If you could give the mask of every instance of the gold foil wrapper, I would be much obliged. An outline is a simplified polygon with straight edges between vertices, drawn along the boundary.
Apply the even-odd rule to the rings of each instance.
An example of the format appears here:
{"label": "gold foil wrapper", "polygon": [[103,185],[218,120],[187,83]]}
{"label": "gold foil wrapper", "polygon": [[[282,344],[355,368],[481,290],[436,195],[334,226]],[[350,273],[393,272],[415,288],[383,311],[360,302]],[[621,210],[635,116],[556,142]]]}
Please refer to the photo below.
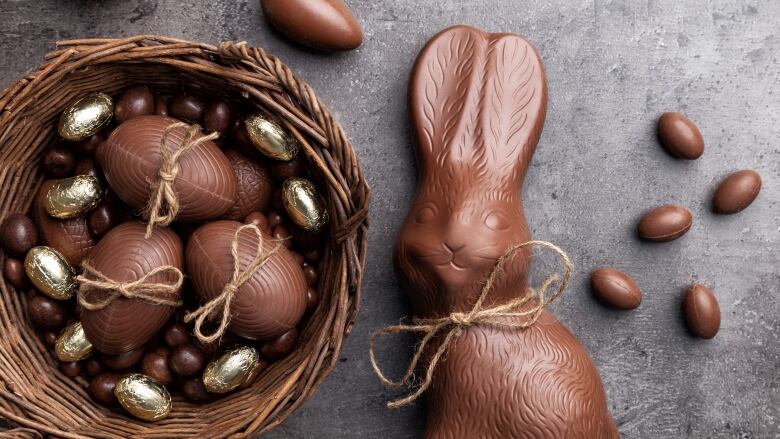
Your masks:
{"label": "gold foil wrapper", "polygon": [[244,346],[229,348],[223,355],[209,363],[203,374],[203,383],[206,390],[213,393],[226,393],[240,386],[249,376],[259,361],[259,354],[255,348]]}
{"label": "gold foil wrapper", "polygon": [[75,101],[64,110],[59,120],[58,129],[60,136],[69,141],[80,141],[95,134],[102,128],[107,125],[113,116],[114,106],[111,97],[103,93],[92,93]]}
{"label": "gold foil wrapper", "polygon": [[121,378],[117,383],[114,390],[114,394],[119,402],[125,410],[137,418],[147,421],[157,421],[165,418],[170,413],[172,406],[172,402],[170,394],[166,388],[145,375],[137,373],[131,373]]}
{"label": "gold foil wrapper", "polygon": [[60,361],[69,362],[82,360],[90,355],[93,347],[91,343],[86,337],[81,322],[77,321],[65,327],[58,337],[55,344],[55,355]]}
{"label": "gold foil wrapper", "polygon": [[315,233],[322,230],[329,220],[329,214],[324,200],[312,182],[303,178],[294,177],[286,180],[283,185],[282,190],[282,197],[284,206],[288,214],[295,224],[304,229]]}
{"label": "gold foil wrapper", "polygon": [[25,270],[27,275],[37,289],[51,297],[58,300],[66,300],[72,298],[77,289],[77,283],[75,279],[75,273],[73,269],[63,256],[57,251],[52,248],[45,246],[38,246],[30,249],[26,255],[24,262]]}
{"label": "gold foil wrapper", "polygon": [[252,142],[257,149],[265,155],[276,160],[289,161],[297,155],[299,148],[299,144],[296,139],[278,123],[268,116],[262,113],[255,113],[245,118],[245,125],[247,133]]}
{"label": "gold foil wrapper", "polygon": [[63,219],[67,219],[79,217],[91,210],[95,208],[102,198],[103,191],[99,181],[96,177],[88,175],[81,175],[64,179],[51,186],[45,196],[44,201],[44,207],[48,214],[56,218]]}

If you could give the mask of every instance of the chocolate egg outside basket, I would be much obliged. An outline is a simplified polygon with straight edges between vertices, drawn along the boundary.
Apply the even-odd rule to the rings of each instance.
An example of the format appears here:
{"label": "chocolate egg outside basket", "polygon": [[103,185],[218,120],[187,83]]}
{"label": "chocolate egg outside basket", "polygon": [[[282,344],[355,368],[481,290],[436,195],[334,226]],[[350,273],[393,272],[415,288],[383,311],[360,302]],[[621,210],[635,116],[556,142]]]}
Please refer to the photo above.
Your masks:
{"label": "chocolate egg outside basket", "polygon": [[[153,269],[162,266],[172,266],[182,270],[183,266],[183,250],[180,238],[170,228],[156,227],[149,239],[145,239],[146,224],[139,221],[129,221],[114,228],[100,240],[90,255],[88,261],[94,269],[114,281],[123,282],[136,281]],[[141,299],[120,297],[101,310],[81,309],[81,320],[87,337],[98,351],[107,354],[119,354],[141,347],[163,327],[176,308],[170,306],[151,303]],[[92,288],[83,292],[88,301],[93,302],[106,299],[110,292]],[[149,282],[172,284],[176,281],[175,273],[165,272],[149,277]],[[174,293],[163,295],[165,299],[178,300],[181,293],[180,289]]]}
{"label": "chocolate egg outside basket", "polygon": [[[239,287],[231,306],[231,318],[228,329],[237,335],[251,339],[267,339],[281,335],[296,325],[303,315],[306,304],[306,282],[300,267],[289,250],[281,246],[249,280]],[[234,265],[231,253],[231,246],[235,233],[242,224],[235,221],[216,221],[200,227],[190,237],[186,250],[187,273],[190,277],[193,288],[204,304],[220,294],[227,283],[231,280]],[[242,231],[238,240],[238,249],[241,269],[248,266],[255,256],[258,242],[256,234],[251,229]],[[269,235],[263,233],[263,251],[269,251],[277,244]]]}

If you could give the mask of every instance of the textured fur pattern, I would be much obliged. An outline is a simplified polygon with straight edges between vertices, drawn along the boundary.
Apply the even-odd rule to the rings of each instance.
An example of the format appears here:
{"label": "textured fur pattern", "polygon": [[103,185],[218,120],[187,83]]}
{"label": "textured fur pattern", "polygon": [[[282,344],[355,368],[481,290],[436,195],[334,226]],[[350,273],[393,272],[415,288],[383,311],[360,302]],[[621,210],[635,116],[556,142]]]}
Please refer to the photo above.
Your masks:
{"label": "textured fur pattern", "polygon": [[[441,317],[455,311],[469,311],[479,294],[483,280],[495,262],[510,245],[531,240],[519,193],[544,123],[547,99],[544,69],[534,48],[525,40],[512,34],[488,34],[462,25],[442,31],[427,44],[417,60],[410,83],[410,110],[415,131],[420,174],[417,198],[404,225],[396,250],[395,264],[418,317]],[[604,391],[597,371],[588,354],[571,333],[547,311],[534,327],[524,330],[473,326],[452,343],[437,370],[427,395],[428,405],[427,438],[613,438],[619,435],[607,409]],[[527,252],[518,254],[495,285],[486,304],[503,303],[524,293],[532,255]]]}

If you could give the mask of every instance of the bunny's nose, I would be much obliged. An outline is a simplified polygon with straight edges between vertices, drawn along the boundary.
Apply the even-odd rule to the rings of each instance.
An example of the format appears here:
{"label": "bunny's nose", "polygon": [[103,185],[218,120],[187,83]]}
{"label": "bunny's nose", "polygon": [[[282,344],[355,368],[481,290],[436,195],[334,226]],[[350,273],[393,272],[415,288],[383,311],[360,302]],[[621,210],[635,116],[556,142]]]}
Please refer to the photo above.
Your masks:
{"label": "bunny's nose", "polygon": [[448,251],[453,255],[455,254],[466,246],[466,244],[453,244],[448,242],[444,242],[443,244],[444,248]]}

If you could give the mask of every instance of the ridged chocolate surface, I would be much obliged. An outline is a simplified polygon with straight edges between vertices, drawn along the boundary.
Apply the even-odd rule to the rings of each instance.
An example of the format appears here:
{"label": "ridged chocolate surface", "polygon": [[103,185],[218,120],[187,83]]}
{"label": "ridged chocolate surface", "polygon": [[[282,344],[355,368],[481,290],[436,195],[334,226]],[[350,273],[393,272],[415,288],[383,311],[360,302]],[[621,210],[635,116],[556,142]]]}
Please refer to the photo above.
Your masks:
{"label": "ridged chocolate surface", "polygon": [[[489,34],[467,26],[456,26],[440,32],[422,49],[411,76],[409,95],[420,173],[417,197],[402,229],[396,251],[396,266],[418,318],[438,317],[471,310],[492,267],[509,246],[531,240],[519,192],[540,136],[546,112],[546,79],[538,52],[525,40],[513,34]],[[503,329],[480,324],[470,326],[452,342],[439,364],[427,393],[428,412],[425,437],[454,439],[491,438],[618,438],[618,431],[608,412],[605,393],[597,370],[585,349],[567,328],[546,311],[532,327],[525,329]],[[487,307],[525,295],[531,252],[517,253],[512,263],[507,263],[485,302]],[[428,359],[443,337],[438,337],[426,354]]]}
{"label": "ridged chocolate surface", "polygon": [[[157,182],[161,161],[160,146],[162,136],[167,127],[180,121],[160,116],[151,115],[134,118],[118,126],[95,154],[109,185],[120,198],[132,208],[140,210],[146,206],[151,196],[150,182]],[[236,180],[230,163],[220,149],[212,142],[208,141],[193,147],[183,153],[179,159],[179,171],[174,183],[174,188],[180,204],[177,220],[186,221],[200,221],[218,217],[226,212],[233,203],[236,195]],[[168,147],[171,152],[180,145],[187,129],[183,127],[172,131],[168,137]]]}
{"label": "ridged chocolate surface", "polygon": [[59,251],[72,266],[77,269],[82,261],[89,253],[96,244],[89,232],[86,217],[80,217],[63,220],[51,217],[46,211],[44,205],[44,200],[50,187],[59,180],[46,180],[41,186],[32,207],[32,217],[37,225],[40,236],[43,243]]}
{"label": "ridged chocolate surface", "polygon": [[[305,311],[306,297],[306,283],[301,269],[289,251],[282,246],[246,283],[240,286],[232,304],[229,330],[238,335],[252,339],[267,339],[281,335],[296,325]],[[229,282],[233,273],[233,260],[230,249],[236,230],[243,224],[233,221],[215,221],[201,227],[194,232],[188,242],[186,250],[187,271],[195,291],[204,303],[220,294],[225,284]],[[250,230],[244,230],[239,238],[240,267],[245,268],[255,256],[257,245],[256,235]],[[264,250],[270,250],[275,244],[270,236],[264,234]]]}
{"label": "ridged chocolate surface", "polygon": [[241,221],[250,213],[254,211],[266,211],[270,204],[273,193],[273,183],[269,172],[265,166],[257,161],[249,158],[235,150],[227,150],[225,154],[232,166],[236,179],[236,199],[225,215],[226,219]]}
{"label": "ridged chocolate surface", "polygon": [[[171,229],[159,227],[155,228],[150,239],[144,239],[146,225],[138,221],[130,221],[117,226],[101,239],[90,255],[89,262],[98,271],[113,280],[121,282],[129,282],[137,280],[153,269],[162,266],[170,265],[183,270],[183,250],[181,240]],[[130,351],[143,345],[161,329],[175,309],[173,307],[152,304],[142,300],[119,297],[104,309],[95,311],[81,310],[81,319],[87,337],[98,351],[109,354],[117,354]],[[160,273],[150,278],[149,282],[159,282],[172,283],[177,279],[171,273]],[[107,291],[93,289],[86,292],[88,300],[93,301],[105,298]],[[163,297],[174,300],[179,298],[181,291]]]}

